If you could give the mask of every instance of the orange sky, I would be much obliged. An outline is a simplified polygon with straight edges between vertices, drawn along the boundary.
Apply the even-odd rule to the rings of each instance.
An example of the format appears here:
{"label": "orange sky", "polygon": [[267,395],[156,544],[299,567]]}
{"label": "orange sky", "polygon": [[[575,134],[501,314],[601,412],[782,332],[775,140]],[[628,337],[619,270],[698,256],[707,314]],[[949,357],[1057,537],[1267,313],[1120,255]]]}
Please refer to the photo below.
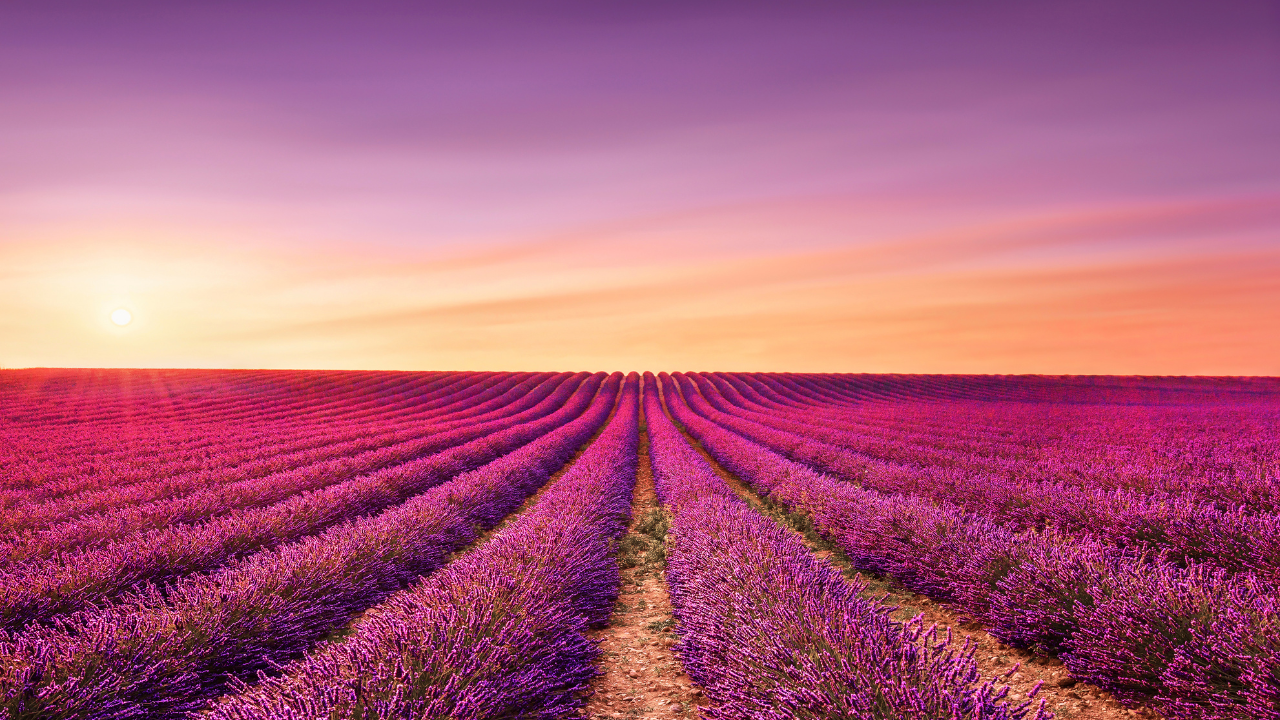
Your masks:
{"label": "orange sky", "polygon": [[[398,369],[704,369],[851,372],[1002,372],[1160,374],[1280,374],[1280,245],[1269,240],[1280,214],[1276,197],[1246,202],[1095,209],[949,227],[851,245],[821,247],[824,233],[856,235],[863,226],[884,234],[891,221],[848,212],[840,199],[670,215],[468,252],[363,252],[360,246],[331,245],[306,253],[194,238],[178,245],[139,233],[110,240],[60,241],[56,238],[6,245],[0,258],[3,366],[266,367]],[[745,233],[794,237],[798,249],[766,248],[747,253],[717,240]],[[137,319],[122,329],[109,324],[108,313],[125,306]]]}

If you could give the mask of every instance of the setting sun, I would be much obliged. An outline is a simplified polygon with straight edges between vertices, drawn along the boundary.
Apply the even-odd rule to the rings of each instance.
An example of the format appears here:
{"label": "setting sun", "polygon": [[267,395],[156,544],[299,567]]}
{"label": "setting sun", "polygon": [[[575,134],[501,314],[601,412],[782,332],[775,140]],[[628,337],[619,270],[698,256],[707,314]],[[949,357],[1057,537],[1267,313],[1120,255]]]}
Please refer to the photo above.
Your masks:
{"label": "setting sun", "polygon": [[121,308],[115,310],[110,314],[110,318],[113,323],[118,326],[124,326],[129,324],[132,319],[132,315],[128,310]]}

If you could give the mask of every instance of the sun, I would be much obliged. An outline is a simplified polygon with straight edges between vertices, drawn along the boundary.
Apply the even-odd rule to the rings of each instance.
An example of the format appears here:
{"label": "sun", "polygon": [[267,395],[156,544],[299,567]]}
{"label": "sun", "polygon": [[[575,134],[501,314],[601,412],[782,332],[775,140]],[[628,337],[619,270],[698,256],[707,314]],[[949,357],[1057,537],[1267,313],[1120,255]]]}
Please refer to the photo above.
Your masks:
{"label": "sun", "polygon": [[132,319],[132,314],[127,310],[122,307],[111,312],[110,317],[111,321],[118,326],[124,326],[130,323]]}

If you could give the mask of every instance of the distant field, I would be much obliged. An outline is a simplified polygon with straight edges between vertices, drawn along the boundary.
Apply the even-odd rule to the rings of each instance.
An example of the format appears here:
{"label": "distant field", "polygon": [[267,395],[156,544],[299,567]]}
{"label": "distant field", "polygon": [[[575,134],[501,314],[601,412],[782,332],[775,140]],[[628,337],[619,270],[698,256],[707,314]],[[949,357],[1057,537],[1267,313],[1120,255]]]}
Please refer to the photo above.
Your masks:
{"label": "distant field", "polygon": [[509,718],[630,717],[801,718],[1012,718],[1153,716],[1245,720],[1280,717],[1280,380],[1264,378],[827,375],[732,373],[566,373],[103,370],[3,370],[0,383],[0,702],[10,718]]}

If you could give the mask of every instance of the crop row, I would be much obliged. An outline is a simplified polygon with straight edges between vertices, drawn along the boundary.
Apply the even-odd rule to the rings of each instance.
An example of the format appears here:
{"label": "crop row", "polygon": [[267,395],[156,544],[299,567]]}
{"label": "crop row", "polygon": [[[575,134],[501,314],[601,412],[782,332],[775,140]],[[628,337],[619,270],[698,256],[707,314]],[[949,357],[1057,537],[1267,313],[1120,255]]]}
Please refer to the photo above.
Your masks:
{"label": "crop row", "polygon": [[1227,406],[1184,405],[1158,406],[1075,405],[1038,403],[940,402],[863,403],[854,407],[837,405],[811,380],[786,384],[778,377],[701,373],[688,376],[701,385],[713,385],[739,410],[761,423],[855,451],[873,461],[983,473],[1015,482],[1049,482],[1094,488],[1131,489],[1221,503],[1245,504],[1266,511],[1280,508],[1275,491],[1280,465],[1276,441],[1280,415],[1274,402]]}
{"label": "crop row", "polygon": [[[912,401],[840,403],[828,389],[840,384],[822,383],[812,377],[789,379],[783,376],[715,373],[700,375],[709,380],[727,382],[784,415],[799,406],[808,417],[837,428],[863,433],[855,438],[871,453],[902,462],[948,463],[951,449],[995,459],[1034,460],[1045,468],[1013,467],[1018,472],[1082,471],[1093,458],[1137,482],[1150,483],[1153,472],[1212,473],[1236,469],[1245,474],[1258,468],[1258,461],[1274,460],[1275,414],[1274,395],[1260,395],[1250,404],[1210,405],[1200,394],[1188,394],[1180,403],[1147,405],[1007,402],[916,398]],[[1125,464],[1137,461],[1147,466],[1131,475],[1123,474]]]}
{"label": "crop row", "polygon": [[126,426],[140,414],[161,419],[170,418],[185,423],[207,413],[254,415],[254,405],[290,415],[322,413],[331,403],[404,383],[474,382],[495,375],[491,373],[432,373],[410,374],[372,372],[217,371],[70,370],[9,371],[0,381],[0,395],[5,401],[4,419],[53,427],[63,422]]}
{"label": "crop row", "polygon": [[1055,533],[1016,532],[957,507],[912,496],[880,494],[829,478],[788,460],[690,410],[674,381],[664,376],[664,392],[671,412],[715,458],[762,494],[793,510],[811,514],[817,527],[863,569],[891,575],[910,588],[955,606],[986,624],[994,635],[1013,644],[1059,654],[1071,675],[1109,690],[1128,703],[1152,703],[1170,718],[1273,719],[1280,695],[1280,614],[1274,587],[1247,573],[1233,575],[1201,566],[1182,567],[1156,558],[1128,555],[1109,545]]}
{"label": "crop row", "polygon": [[[244,454],[231,447],[223,456],[216,448],[202,451],[199,459],[187,454],[171,462],[134,457],[124,467],[101,472],[74,473],[76,465],[89,465],[100,471],[101,465],[90,452],[80,455],[68,452],[62,460],[70,476],[3,492],[3,523],[14,530],[40,527],[77,514],[100,511],[122,502],[141,502],[178,495],[193,488],[244,480],[290,469],[321,460],[376,448],[404,437],[422,434],[422,425],[384,426],[376,422],[365,424],[358,421],[322,433],[305,431],[296,434],[282,428],[277,436]],[[211,442],[227,438],[212,434],[205,438]],[[173,448],[175,455],[187,452],[180,448]],[[157,447],[167,447],[157,439]]]}
{"label": "crop row", "polygon": [[[6,495],[20,501],[24,496],[39,499],[57,497],[97,487],[116,486],[152,477],[147,470],[169,475],[219,469],[267,457],[295,446],[303,450],[332,442],[325,437],[338,432],[355,438],[363,429],[358,426],[365,421],[394,428],[397,413],[406,413],[405,407],[375,406],[350,410],[345,416],[315,421],[284,417],[271,417],[270,407],[261,408],[261,415],[215,422],[166,423],[140,412],[126,428],[105,428],[88,421],[54,429],[24,424],[5,424],[5,437],[19,439],[10,448],[13,454],[4,460]],[[393,405],[414,401],[413,389],[408,387],[406,397]],[[466,400],[471,393],[461,392],[452,394],[459,400]],[[40,452],[19,445],[35,445]]]}
{"label": "crop row", "polygon": [[[335,388],[321,398],[305,392],[299,397],[271,397],[238,383],[210,390],[219,400],[197,393],[170,394],[166,388],[130,388],[111,419],[96,417],[106,400],[92,393],[77,397],[78,405],[67,410],[64,422],[22,417],[21,408],[55,402],[45,392],[15,397],[3,417],[3,425],[25,431],[0,454],[0,467],[9,468],[13,462],[48,463],[55,467],[64,456],[85,452],[100,454],[107,463],[136,455],[158,456],[160,447],[178,447],[197,452],[222,438],[230,444],[252,441],[258,433],[286,423],[299,427],[313,426],[363,407],[377,409],[377,402],[387,397],[370,378]],[[486,378],[461,374],[455,377],[444,376],[401,379],[399,389],[411,397],[457,392]],[[160,407],[150,407],[145,399],[159,392],[166,402]],[[261,383],[270,383],[268,378],[258,377]],[[146,445],[155,440],[163,445]]]}
{"label": "crop row", "polygon": [[[95,544],[146,529],[174,523],[195,522],[216,514],[274,502],[301,491],[318,489],[353,476],[396,465],[545,415],[561,405],[583,377],[553,378],[492,412],[492,417],[480,416],[458,423],[427,424],[411,439],[349,456],[322,457],[279,472],[267,472],[250,479],[223,478],[222,482],[199,483],[198,478],[158,479],[153,483],[124,488],[97,498],[99,511],[88,515],[75,512],[82,504],[70,501],[49,503],[22,524],[31,529],[0,547],[0,557],[5,561],[44,556],[59,550]],[[57,516],[75,518],[42,530],[40,525]]]}
{"label": "crop row", "polygon": [[520,447],[580,416],[596,394],[602,377],[598,375],[579,385],[564,384],[565,391],[544,401],[541,418],[529,418],[443,452],[334,485],[319,492],[300,494],[274,506],[224,514],[206,524],[194,526],[171,526],[96,548],[84,548],[62,553],[48,559],[19,564],[0,573],[0,628],[17,629],[31,622],[41,622],[114,596],[142,582],[161,583],[190,573],[211,571],[242,555],[307,536],[339,522],[386,508]]}
{"label": "crop row", "polygon": [[[667,575],[681,641],[677,648],[687,671],[718,704],[708,717],[761,719],[851,717],[910,718],[1023,718],[1029,711],[1030,701],[1011,706],[1004,701],[1008,689],[981,682],[971,649],[958,651],[916,622],[904,624],[888,618],[889,609],[859,595],[864,588],[845,581],[835,569],[817,561],[796,535],[751,509],[713,471],[665,416],[651,375],[647,377],[645,406],[657,495],[671,513]],[[1034,716],[1047,716],[1041,706]]]}
{"label": "crop row", "polygon": [[108,605],[64,617],[53,627],[34,626],[0,643],[0,702],[12,718],[169,718],[194,709],[223,692],[232,678],[252,678],[257,671],[295,658],[360,612],[446,562],[450,553],[472,542],[480,531],[495,524],[544,483],[602,425],[612,409],[621,377],[616,375],[603,386],[584,415],[485,466],[463,474],[378,515],[354,519],[303,540],[251,556],[210,575],[192,575],[161,591],[151,588]]}
{"label": "crop row", "polygon": [[1109,376],[1050,376],[851,374],[735,373],[739,375],[765,376],[795,383],[823,385],[855,404],[871,400],[901,401],[922,399],[1004,401],[1057,404],[1062,403],[1157,404],[1191,400],[1216,405],[1253,401],[1280,392],[1280,382],[1277,378]]}
{"label": "crop row", "polygon": [[746,417],[709,382],[696,383],[690,377],[677,374],[674,379],[682,386],[684,396],[695,412],[793,460],[881,492],[915,495],[951,503],[1017,529],[1051,528],[1064,533],[1091,537],[1120,547],[1153,548],[1180,562],[1210,562],[1230,570],[1252,570],[1271,577],[1280,572],[1280,516],[1222,509],[1183,498],[1149,497],[1140,493],[1017,481],[961,467],[944,470],[874,462],[852,451],[812,439],[810,435],[780,430]]}
{"label": "crop row", "polygon": [[[3,517],[14,530],[22,530],[42,527],[66,518],[128,505],[176,497],[194,490],[240,483],[328,461],[345,459],[358,454],[381,450],[462,425],[479,422],[513,412],[513,403],[523,402],[538,384],[539,378],[529,378],[495,397],[489,397],[497,388],[476,396],[460,394],[447,406],[436,412],[389,423],[345,419],[341,428],[324,432],[294,436],[283,430],[270,442],[266,442],[252,454],[202,464],[199,470],[185,472],[157,463],[148,474],[142,473],[123,481],[99,475],[87,482],[81,477],[77,490],[37,503],[28,502],[9,507]],[[71,483],[54,483],[63,487]],[[554,384],[555,378],[545,381]]]}
{"label": "crop row", "polygon": [[[145,417],[146,443],[119,453],[110,445],[120,432],[90,423],[64,431],[72,437],[105,436],[106,440],[78,450],[64,437],[23,427],[23,435],[53,449],[52,455],[39,465],[5,466],[6,503],[53,498],[97,488],[116,488],[160,475],[201,474],[206,478],[227,474],[244,476],[244,464],[256,462],[277,466],[288,461],[287,452],[313,450],[336,442],[392,432],[410,423],[459,412],[488,401],[524,379],[519,375],[471,385],[439,397],[415,393],[414,383],[408,383],[401,398],[367,398],[362,404],[370,407],[348,407],[340,417],[319,424],[286,417],[263,422],[260,417],[208,423],[198,429],[187,425],[182,440],[152,430],[155,418]],[[245,426],[259,425],[251,430]]]}
{"label": "crop row", "polygon": [[367,614],[345,639],[322,647],[278,676],[221,699],[208,715],[209,720],[301,720],[305,718],[448,718],[468,720],[502,717],[563,718],[583,702],[579,695],[595,672],[596,645],[585,637],[587,628],[608,621],[620,580],[610,545],[626,525],[637,464],[637,375],[627,378],[615,415],[601,435],[530,509],[484,544],[418,585],[396,595]]}

